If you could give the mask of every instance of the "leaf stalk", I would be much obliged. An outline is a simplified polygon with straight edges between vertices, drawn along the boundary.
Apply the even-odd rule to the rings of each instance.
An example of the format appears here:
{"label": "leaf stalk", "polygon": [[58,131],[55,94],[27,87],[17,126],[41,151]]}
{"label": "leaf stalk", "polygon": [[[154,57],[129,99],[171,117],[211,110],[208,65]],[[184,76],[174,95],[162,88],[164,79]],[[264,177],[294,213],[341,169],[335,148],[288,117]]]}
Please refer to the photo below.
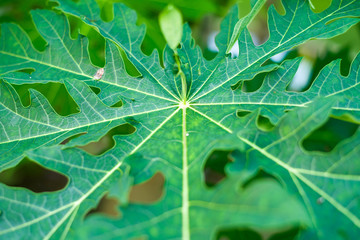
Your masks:
{"label": "leaf stalk", "polygon": [[174,50],[174,55],[175,61],[177,65],[178,69],[178,71],[177,75],[180,75],[181,81],[181,89],[182,87],[181,96],[184,104],[186,104],[187,96],[187,86],[186,77],[184,73],[181,68],[181,64],[179,56],[175,48]]}

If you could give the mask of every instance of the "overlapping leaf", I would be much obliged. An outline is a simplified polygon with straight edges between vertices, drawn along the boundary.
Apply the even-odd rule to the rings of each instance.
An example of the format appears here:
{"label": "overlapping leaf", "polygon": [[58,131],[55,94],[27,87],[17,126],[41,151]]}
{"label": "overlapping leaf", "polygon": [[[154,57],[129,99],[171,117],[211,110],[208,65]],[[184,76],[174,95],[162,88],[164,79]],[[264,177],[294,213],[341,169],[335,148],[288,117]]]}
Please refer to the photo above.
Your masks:
{"label": "overlapping leaf", "polygon": [[75,139],[74,139],[70,145],[83,145],[91,141],[98,139],[105,134],[111,129],[121,124],[126,123],[126,120],[137,115],[148,115],[155,112],[170,111],[174,106],[166,101],[154,100],[146,96],[138,96],[147,103],[142,104],[130,103],[120,108],[111,108],[102,103],[89,87],[83,83],[76,80],[65,80],[64,82],[71,95],[79,105],[81,111],[77,114],[64,117],[57,115],[44,97],[36,91],[32,91],[32,105],[28,108],[24,108],[21,103],[14,89],[8,84],[2,81],[1,88],[0,122],[2,127],[0,146],[1,157],[0,170],[15,164],[23,157],[23,153],[27,150],[37,148],[41,146],[59,144],[65,139],[80,133],[87,133]]}
{"label": "overlapping leaf", "polygon": [[[105,67],[105,72],[101,81],[87,79],[92,81],[92,85],[98,87],[102,90],[99,95],[100,99],[91,91],[89,87],[78,78],[74,79],[75,75],[70,75],[66,72],[61,72],[57,69],[49,68],[42,65],[23,65],[19,68],[31,66],[37,70],[31,75],[19,72],[4,74],[3,78],[12,83],[59,81],[64,82],[70,94],[78,104],[81,113],[72,116],[62,117],[57,115],[44,97],[36,91],[31,91],[32,105],[28,108],[23,107],[14,89],[5,82],[1,82],[1,112],[0,121],[2,128],[0,138],[1,168],[8,167],[14,164],[21,159],[25,150],[45,145],[57,144],[69,137],[79,133],[89,133],[76,140],[76,144],[82,145],[99,138],[112,128],[124,122],[124,118],[136,115],[149,113],[159,110],[173,107],[175,101],[157,95],[156,85],[150,85],[146,82],[146,78],[137,79],[129,77],[126,73],[119,51],[115,45],[108,41],[106,51],[107,63]],[[54,13],[47,11],[37,11],[33,14],[36,18],[39,14],[48,19],[57,18],[62,24],[67,25],[64,16],[59,17]],[[43,59],[60,59],[48,50],[37,57]],[[124,103],[122,108],[110,108],[103,104],[112,105],[120,100]],[[85,68],[95,69],[90,63],[86,55],[83,62]],[[62,65],[71,67],[73,63],[63,58]],[[4,57],[3,66],[9,66],[9,59]],[[79,47],[76,52],[87,50]],[[70,40],[65,28],[66,39]],[[49,79],[43,74],[48,72]],[[28,51],[33,50],[30,45]],[[2,30],[6,33],[7,27]],[[7,50],[12,48],[4,46]],[[7,39],[5,34],[2,39]],[[25,124],[28,128],[22,128]],[[93,127],[98,130],[92,131]],[[138,103],[144,101],[143,105]]]}
{"label": "overlapping leaf", "polygon": [[322,97],[329,98],[335,96],[339,97],[339,101],[333,106],[333,114],[341,116],[351,111],[352,118],[359,120],[360,103],[359,94],[360,89],[359,84],[360,79],[358,74],[360,65],[360,55],[358,55],[352,64],[348,76],[342,76],[340,73],[340,60],[335,61],[325,66],[319,74],[310,88],[304,92],[287,91],[288,86],[292,80],[299,66],[301,59],[297,58],[292,60],[285,61],[278,70],[267,74],[261,87],[254,92],[246,92],[240,87],[235,90],[231,90],[231,84],[227,83],[215,92],[211,93],[207,96],[208,100],[203,102],[199,100],[192,106],[239,105],[239,110],[250,111],[257,109],[261,106],[261,114],[270,118],[272,122],[276,123],[282,117],[285,112],[297,107],[304,107],[318,97]]}
{"label": "overlapping leaf", "polygon": [[[18,26],[14,24],[3,24],[1,30],[2,41],[0,47],[0,56],[2,60],[0,64],[0,73],[6,75],[2,78],[7,79],[6,73],[10,73],[9,78],[15,78],[17,83],[31,83],[33,80],[52,81],[60,80],[66,78],[87,79],[91,79],[96,72],[95,67],[91,65],[87,50],[87,39],[78,37],[75,41],[71,39],[69,33],[69,25],[65,16],[56,14],[50,11],[37,10],[32,12],[32,17],[40,33],[48,43],[47,48],[42,52],[37,51],[33,46],[29,38],[23,30]],[[11,73],[11,72],[21,69],[34,69],[32,76],[20,73]]]}
{"label": "overlapping leaf", "polygon": [[[264,166],[269,166],[269,169],[274,170],[280,166],[286,169],[286,173],[278,171],[289,185],[294,185],[294,191],[298,193],[302,198],[311,218],[314,229],[314,237],[322,239],[342,239],[341,232],[344,232],[348,238],[355,238],[359,235],[360,221],[359,209],[360,205],[359,198],[360,184],[359,186],[360,176],[359,160],[360,152],[359,146],[360,135],[358,130],[354,136],[336,147],[331,153],[325,155],[321,154],[311,154],[303,150],[301,143],[306,136],[311,133],[313,127],[318,126],[325,121],[332,101],[328,99],[323,99],[308,107],[309,108],[289,113],[272,132],[266,134],[254,131],[257,127],[254,125],[238,133],[239,138],[253,148],[248,157],[260,162]],[[337,221],[326,220],[330,216]],[[275,167],[269,161],[276,163]],[[304,238],[308,238],[306,232]]]}
{"label": "overlapping leaf", "polygon": [[[102,21],[96,2],[61,0],[59,9],[76,16],[97,29],[106,39],[106,66],[100,80],[93,79],[98,69],[92,66],[88,58],[85,38],[71,40],[68,34],[68,25],[65,16],[46,11],[34,11],[33,16],[39,30],[50,45],[41,53],[34,50],[25,34],[13,24],[2,27],[0,71],[2,80],[0,96],[1,102],[0,165],[3,170],[15,164],[25,156],[69,177],[69,185],[57,192],[38,194],[4,185],[0,185],[0,236],[8,238],[26,238],[30,236],[42,238],[120,238],[147,237],[153,239],[175,238],[190,239],[207,239],[213,237],[219,229],[233,227],[280,228],[303,225],[308,228],[299,235],[303,238],[339,238],[343,235],[353,237],[359,235],[358,168],[359,151],[355,146],[359,139],[357,134],[328,154],[311,154],[304,151],[300,144],[303,138],[326,120],[330,113],[337,115],[349,114],[358,119],[359,57],[353,62],[349,76],[340,76],[338,62],[331,63],[323,69],[309,90],[303,93],[287,92],[286,87],[297,70],[300,59],[289,60],[279,65],[263,63],[275,54],[292,48],[312,38],[327,38],[340,34],[359,21],[360,1],[334,1],[330,8],[319,14],[313,13],[305,1],[284,1],[286,15],[280,17],[272,7],[269,12],[270,39],[262,46],[255,46],[247,30],[242,31],[239,38],[240,56],[234,60],[225,54],[233,34],[233,29],[237,19],[237,9],[233,9],[223,23],[217,41],[220,52],[212,61],[204,60],[199,48],[194,46],[189,27],[185,26],[181,47],[178,51],[187,80],[187,99],[181,99],[179,77],[172,71],[174,62],[171,50],[167,48],[165,52],[165,68],[161,67],[157,52],[149,56],[144,55],[140,49],[145,29],[136,25],[136,14],[120,3],[114,5],[114,19],[109,22]],[[122,203],[120,219],[110,219],[94,215],[83,222],[86,214],[106,192],[121,186],[120,181],[126,181],[127,176],[121,178],[118,170],[125,165],[130,167],[134,183],[145,181],[159,171],[165,176],[165,184],[162,197],[158,202],[147,205]],[[30,107],[24,108],[10,83],[42,83],[55,80],[63,83],[80,108],[80,112],[66,117],[57,115],[44,97],[36,91],[31,91],[32,102]],[[239,149],[243,154],[236,159],[226,179],[213,188],[205,187],[202,171],[205,161],[213,149]],[[73,147],[97,140],[111,129],[123,123],[131,123],[137,132],[126,136],[115,136],[116,146],[100,157],[91,156]],[[261,87],[256,92],[246,93],[240,88],[232,90],[231,86],[241,81],[250,79],[262,72],[268,72]],[[289,194],[283,186],[272,180],[261,180],[246,184],[262,166],[279,178],[295,195]],[[142,75],[137,78],[127,76],[118,48],[119,46]],[[270,132],[263,132],[255,125],[259,113],[279,124]],[[72,140],[64,146],[50,146],[78,133],[87,133]],[[237,110],[256,111],[242,118],[237,117]],[[340,226],[328,218],[330,212],[344,223]],[[36,69],[31,75],[15,71],[27,68]],[[97,97],[88,86],[97,86],[101,91]],[[124,103],[120,108],[108,107],[120,100]],[[123,188],[122,201],[127,193],[127,188]]]}
{"label": "overlapping leaf", "polygon": [[[0,226],[0,233],[3,238],[20,239],[29,238],[48,239],[53,236],[57,239],[61,237],[65,237],[77,214],[83,216],[89,205],[94,207],[94,202],[98,201],[103,191],[109,188],[110,184],[117,181],[122,174],[118,171],[123,162],[116,156],[112,155],[108,155],[98,158],[92,157],[83,152],[71,150],[60,150],[60,148],[52,147],[54,148],[45,148],[41,151],[34,151],[28,154],[29,157],[50,168],[60,171],[71,179],[64,190],[53,193],[37,194],[27,190],[12,188],[2,185],[0,189],[0,200],[2,212]],[[84,201],[88,206],[84,208]]]}

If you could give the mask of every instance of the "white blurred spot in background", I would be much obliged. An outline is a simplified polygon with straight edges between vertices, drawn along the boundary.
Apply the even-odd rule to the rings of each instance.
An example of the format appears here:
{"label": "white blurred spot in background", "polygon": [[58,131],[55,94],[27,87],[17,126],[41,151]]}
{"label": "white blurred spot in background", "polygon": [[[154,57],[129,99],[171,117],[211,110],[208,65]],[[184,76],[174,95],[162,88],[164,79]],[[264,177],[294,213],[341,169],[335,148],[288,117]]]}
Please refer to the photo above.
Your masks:
{"label": "white blurred spot in background", "polygon": [[[293,91],[302,91],[309,83],[311,76],[313,66],[311,61],[305,58],[303,58],[295,75],[288,88],[288,90]],[[213,31],[209,36],[207,41],[207,45],[209,50],[214,52],[218,52],[219,50],[215,42],[215,38],[219,31]],[[284,60],[289,51],[285,51],[271,57],[271,60],[277,63],[279,63]],[[239,46],[237,40],[230,52],[232,57],[235,58],[239,56]],[[251,34],[254,44],[257,45],[261,44],[258,38],[255,34]]]}
{"label": "white blurred spot in background", "polygon": [[288,52],[289,51],[285,51],[280,53],[279,53],[271,57],[271,60],[277,63],[281,62],[286,56]]}
{"label": "white blurred spot in background", "polygon": [[[215,38],[218,33],[218,31],[213,31],[209,36],[207,40],[207,45],[209,50],[214,52],[218,52],[219,51],[218,47],[217,47],[215,42]],[[230,51],[232,58],[238,57],[239,53],[239,49],[238,42],[237,40],[236,42]]]}
{"label": "white blurred spot in background", "polygon": [[217,47],[215,42],[215,38],[218,33],[218,31],[214,31],[210,33],[208,38],[207,41],[207,46],[209,50],[213,52],[217,52],[219,51],[218,47]]}
{"label": "white blurred spot in background", "polygon": [[311,77],[312,69],[313,67],[312,62],[305,58],[303,58],[294,77],[289,86],[288,89],[292,91],[302,91],[309,83]]}

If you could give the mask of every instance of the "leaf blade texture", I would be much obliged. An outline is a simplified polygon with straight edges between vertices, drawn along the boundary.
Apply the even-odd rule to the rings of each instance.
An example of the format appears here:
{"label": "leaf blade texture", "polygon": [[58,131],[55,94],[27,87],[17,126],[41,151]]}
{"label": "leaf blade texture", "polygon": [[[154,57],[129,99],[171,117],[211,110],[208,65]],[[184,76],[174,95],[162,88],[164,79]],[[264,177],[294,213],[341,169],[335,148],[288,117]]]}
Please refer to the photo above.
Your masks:
{"label": "leaf blade texture", "polygon": [[[301,144],[306,136],[326,122],[330,115],[340,118],[350,115],[354,122],[359,122],[359,78],[360,54],[355,58],[347,76],[340,75],[340,61],[334,61],[324,67],[308,90],[303,92],[291,92],[286,89],[298,68],[302,58],[288,59],[279,64],[266,64],[270,57],[295,47],[313,38],[330,38],[344,32],[359,21],[360,1],[334,1],[330,7],[321,13],[312,12],[307,1],[284,1],[286,15],[280,16],[272,6],[269,10],[269,40],[260,46],[254,45],[246,27],[250,19],[238,20],[237,7],[233,8],[224,20],[216,40],[219,52],[213,60],[205,60],[199,47],[194,45],[189,26],[185,23],[180,48],[176,49],[187,84],[179,84],[180,78],[173,70],[175,63],[174,52],[168,45],[164,51],[164,68],[160,63],[159,55],[155,50],[149,57],[140,50],[146,28],[136,25],[136,13],[122,4],[114,4],[114,19],[107,23],[100,18],[100,10],[95,1],[58,0],[61,14],[46,10],[32,11],[33,21],[48,44],[44,52],[38,52],[23,31],[14,24],[2,25],[0,52],[0,171],[14,167],[25,157],[69,178],[69,184],[57,192],[35,193],[29,190],[0,184],[0,238],[22,239],[30,236],[47,239],[113,238],[130,239],[138,237],[153,239],[214,239],[218,230],[230,228],[283,229],[296,226],[304,227],[298,234],[298,239],[340,239],[344,235],[353,238],[359,235],[360,220],[359,191],[359,130],[351,138],[342,142],[330,153],[321,154],[305,151]],[[13,84],[44,83],[61,82],[79,107],[79,112],[61,117],[42,94],[30,89],[31,103],[29,107],[23,106]],[[77,17],[96,29],[106,40],[105,67],[101,69],[92,65],[88,53],[86,36],[70,39],[68,22],[64,13]],[[223,171],[227,177],[211,188],[205,184],[204,167],[213,152],[220,149],[230,151],[232,160]],[[161,196],[153,203],[130,202],[131,187],[144,182],[160,172],[165,180]],[[99,156],[90,155],[77,147],[96,141],[113,129],[124,124],[130,124],[136,131],[113,136],[116,145]],[[120,199],[121,217],[114,219],[97,214],[88,214],[107,193]],[[260,74],[265,74],[264,83],[254,92],[244,92],[241,85]],[[141,75],[134,77],[127,74],[121,50]],[[225,53],[238,40],[240,52],[239,58],[233,58]],[[259,127],[258,120],[261,116],[267,118],[274,127],[265,131]],[[273,178],[255,178],[263,170],[273,175]],[[28,74],[18,70],[33,68],[34,73]],[[90,87],[100,88],[100,93],[95,94]],[[121,99],[122,107],[111,107]],[[330,218],[340,219],[343,224],[339,225]],[[253,18],[258,8],[247,17]],[[259,0],[255,6],[259,7],[264,2]],[[236,29],[237,21],[244,24]],[[240,117],[241,111],[250,113]],[[66,144],[58,144],[70,138]]]}

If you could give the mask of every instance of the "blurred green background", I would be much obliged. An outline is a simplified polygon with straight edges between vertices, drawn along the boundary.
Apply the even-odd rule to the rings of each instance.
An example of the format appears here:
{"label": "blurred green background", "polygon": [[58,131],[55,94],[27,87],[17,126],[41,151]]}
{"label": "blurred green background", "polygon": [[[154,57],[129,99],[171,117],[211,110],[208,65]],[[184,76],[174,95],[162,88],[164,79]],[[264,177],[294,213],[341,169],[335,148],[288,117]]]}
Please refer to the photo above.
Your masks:
{"label": "blurred green background", "polygon": [[[238,4],[241,16],[246,15],[250,9],[250,0],[132,0],[97,0],[102,12],[102,18],[106,21],[112,20],[112,4],[116,2],[123,2],[138,13],[138,24],[146,24],[147,32],[142,47],[144,54],[150,54],[156,48],[161,54],[166,43],[159,26],[158,19],[159,14],[170,2],[181,11],[184,21],[189,23],[192,29],[194,38],[203,51],[204,57],[209,59],[216,55],[216,48],[214,44],[214,37],[219,28],[221,20],[234,4]],[[303,66],[298,72],[299,85],[291,85],[289,90],[298,91],[303,91],[310,87],[312,82],[323,67],[334,59],[342,58],[341,71],[343,75],[347,75],[351,62],[360,49],[360,25],[358,24],[342,35],[328,40],[313,40],[272,60],[279,62],[286,58],[304,57]],[[25,187],[35,192],[45,192],[58,190],[64,187],[68,181],[66,177],[60,174],[49,170],[25,158],[19,165],[0,173],[0,182],[13,186]],[[7,22],[13,22],[19,24],[28,34],[35,48],[41,51],[46,47],[46,42],[39,34],[31,19],[30,9],[52,9],[56,4],[46,0],[0,0],[0,23]],[[358,123],[339,119],[330,118],[325,124],[316,130],[303,141],[304,148],[308,151],[330,152],[340,141],[352,136],[358,127]],[[45,95],[57,113],[64,116],[78,112],[77,105],[69,95],[63,85],[58,83],[36,84],[14,85],[25,107],[30,104],[28,88],[34,88]],[[95,66],[103,67],[105,62],[104,55],[105,40],[93,29],[74,17],[68,16],[71,29],[71,35],[74,39],[79,33],[88,37],[89,41],[89,51],[92,62]],[[294,239],[300,227],[292,229],[285,229],[258,233],[257,231],[248,229],[224,229],[218,232],[217,239]],[[204,168],[205,178],[209,187],[214,185],[226,177],[224,166],[230,162],[229,156],[232,152],[216,151],[208,158]],[[130,202],[149,202],[156,201],[161,195],[162,187],[164,180],[161,174],[156,175],[147,182],[131,188]],[[273,4],[280,14],[284,14],[280,0],[268,0],[266,5],[250,25],[249,28],[256,44],[261,44],[268,38],[267,19],[267,8]],[[121,134],[130,130],[123,127],[112,130],[99,141],[79,147],[92,154],[101,154],[114,145],[112,135]],[[116,217],[119,202],[114,199],[105,197],[96,209],[88,213],[100,212]],[[332,0],[311,0],[312,11],[321,12],[329,6]],[[253,81],[245,83],[247,91],[254,91],[262,84],[263,76],[259,75]],[[260,124],[266,128],[272,128],[271,122],[264,118],[260,118]],[[256,175],[255,179],[267,177],[273,177],[266,173]],[[129,68],[129,74],[136,75],[136,70]],[[22,70],[30,73],[30,70]]]}

